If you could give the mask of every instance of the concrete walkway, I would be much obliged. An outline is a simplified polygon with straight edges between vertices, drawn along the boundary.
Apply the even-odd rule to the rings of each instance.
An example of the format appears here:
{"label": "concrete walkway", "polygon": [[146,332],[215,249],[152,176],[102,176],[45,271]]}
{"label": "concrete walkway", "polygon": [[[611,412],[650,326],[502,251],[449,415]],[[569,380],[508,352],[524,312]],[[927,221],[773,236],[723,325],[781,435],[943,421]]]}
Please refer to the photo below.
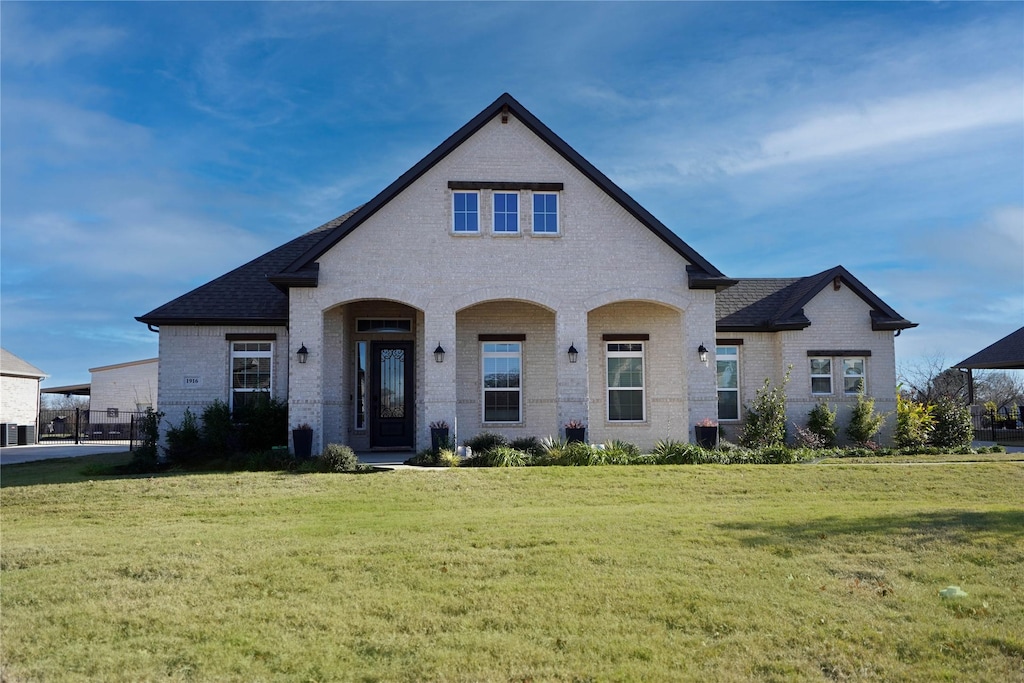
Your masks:
{"label": "concrete walkway", "polygon": [[115,443],[65,444],[46,444],[19,446],[11,446],[0,448],[0,465],[5,465],[51,459],[75,457],[97,454],[129,451],[129,445],[125,443]]}

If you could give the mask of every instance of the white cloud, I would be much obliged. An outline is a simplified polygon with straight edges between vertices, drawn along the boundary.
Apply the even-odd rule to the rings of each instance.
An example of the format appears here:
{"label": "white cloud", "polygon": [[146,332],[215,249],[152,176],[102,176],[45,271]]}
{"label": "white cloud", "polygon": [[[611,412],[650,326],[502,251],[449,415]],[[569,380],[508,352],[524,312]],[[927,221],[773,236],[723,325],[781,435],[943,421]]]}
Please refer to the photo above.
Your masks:
{"label": "white cloud", "polygon": [[1024,119],[1024,93],[1020,82],[997,81],[956,89],[931,91],[859,105],[846,105],[814,116],[792,126],[762,136],[757,156],[727,165],[729,171],[735,173],[752,172],[789,164],[840,159],[911,142],[1001,125],[1020,124]]}
{"label": "white cloud", "polygon": [[18,7],[17,3],[3,3],[2,55],[4,62],[10,64],[34,66],[39,65],[51,65],[70,60],[78,56],[100,54],[116,48],[128,35],[124,29],[98,23],[81,23],[67,26],[40,28],[27,21],[25,15]]}

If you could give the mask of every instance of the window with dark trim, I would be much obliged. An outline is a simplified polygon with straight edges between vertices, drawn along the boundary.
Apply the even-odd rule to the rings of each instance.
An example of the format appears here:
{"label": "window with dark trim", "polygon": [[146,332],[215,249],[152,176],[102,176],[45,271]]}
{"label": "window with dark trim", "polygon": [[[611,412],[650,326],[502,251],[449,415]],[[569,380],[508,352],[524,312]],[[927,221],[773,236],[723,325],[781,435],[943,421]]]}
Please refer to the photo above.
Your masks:
{"label": "window with dark trim", "polygon": [[644,348],[644,341],[630,341],[626,342],[606,342],[608,421],[643,421],[645,417]]}
{"label": "window with dark trim", "polygon": [[481,344],[483,422],[502,423],[516,423],[522,421],[522,343],[518,341],[485,341]]}
{"label": "window with dark trim", "polygon": [[251,407],[262,401],[269,401],[273,387],[272,382],[272,364],[273,342],[267,341],[236,341],[231,343],[231,409],[236,410],[240,408]]}

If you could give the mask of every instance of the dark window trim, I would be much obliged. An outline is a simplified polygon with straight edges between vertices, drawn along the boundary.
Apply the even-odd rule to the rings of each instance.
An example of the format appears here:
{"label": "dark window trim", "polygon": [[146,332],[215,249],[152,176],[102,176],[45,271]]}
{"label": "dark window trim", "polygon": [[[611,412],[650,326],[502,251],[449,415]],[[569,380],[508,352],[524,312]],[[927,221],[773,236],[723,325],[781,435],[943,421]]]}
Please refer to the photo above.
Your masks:
{"label": "dark window trim", "polygon": [[225,336],[226,341],[276,341],[277,337],[276,333],[227,333]]}
{"label": "dark window trim", "polygon": [[863,357],[870,357],[872,354],[871,350],[807,350],[807,357],[838,357],[842,356],[849,357],[854,357],[858,356]]}
{"label": "dark window trim", "polygon": [[526,334],[478,334],[478,342],[492,342],[515,341],[521,342],[526,340]]}
{"label": "dark window trim", "polygon": [[649,334],[639,333],[626,333],[622,334],[602,334],[602,340],[606,342],[629,341],[647,341],[651,338]]}
{"label": "dark window trim", "polygon": [[564,184],[556,182],[517,182],[495,181],[448,181],[448,189],[460,191],[488,189],[492,190],[502,190],[507,191],[526,190],[540,192],[556,192],[564,190]]}
{"label": "dark window trim", "polygon": [[716,339],[716,346],[741,346],[745,343],[743,339],[722,338],[723,339]]}

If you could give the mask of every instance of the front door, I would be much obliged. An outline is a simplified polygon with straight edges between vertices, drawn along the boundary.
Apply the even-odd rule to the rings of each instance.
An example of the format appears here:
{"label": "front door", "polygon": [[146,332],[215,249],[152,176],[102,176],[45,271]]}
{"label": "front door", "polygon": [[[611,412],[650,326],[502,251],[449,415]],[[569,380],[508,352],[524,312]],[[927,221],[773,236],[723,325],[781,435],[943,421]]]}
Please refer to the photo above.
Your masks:
{"label": "front door", "polygon": [[376,448],[414,448],[413,399],[414,395],[413,376],[413,341],[373,341],[371,346],[370,421],[370,446]]}

